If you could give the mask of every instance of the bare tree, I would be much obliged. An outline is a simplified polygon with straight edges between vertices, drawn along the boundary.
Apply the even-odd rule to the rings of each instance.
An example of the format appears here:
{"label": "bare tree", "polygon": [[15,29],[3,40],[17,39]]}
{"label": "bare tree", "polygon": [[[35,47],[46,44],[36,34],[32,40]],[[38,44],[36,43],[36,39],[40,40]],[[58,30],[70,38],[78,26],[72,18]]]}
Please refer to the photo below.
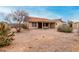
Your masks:
{"label": "bare tree", "polygon": [[18,10],[16,11],[11,13],[6,16],[5,20],[9,21],[11,23],[15,21],[17,23],[18,27],[17,28],[17,32],[20,32],[21,30],[21,24],[25,22],[29,22],[27,21],[29,20],[28,13],[23,10]]}

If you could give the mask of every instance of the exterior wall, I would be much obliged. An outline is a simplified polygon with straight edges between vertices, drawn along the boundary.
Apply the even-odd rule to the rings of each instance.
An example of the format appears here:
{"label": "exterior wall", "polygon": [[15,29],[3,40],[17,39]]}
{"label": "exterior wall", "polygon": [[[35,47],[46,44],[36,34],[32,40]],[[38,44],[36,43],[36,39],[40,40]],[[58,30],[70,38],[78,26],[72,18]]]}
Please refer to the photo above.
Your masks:
{"label": "exterior wall", "polygon": [[58,28],[58,26],[64,24],[63,22],[57,21],[55,24],[55,28]]}
{"label": "exterior wall", "polygon": [[[55,23],[48,23],[48,25],[47,26],[43,25],[46,24],[42,22],[42,29],[49,28],[47,29],[54,28],[55,28]],[[38,25],[38,21],[36,24],[37,26],[35,27],[32,26],[32,22],[29,22],[29,29],[38,29]]]}
{"label": "exterior wall", "polygon": [[32,22],[29,22],[29,29],[37,29],[38,27],[38,23],[37,26],[35,27],[32,26]]}
{"label": "exterior wall", "polygon": [[43,26],[44,30],[46,28],[50,28],[47,26]]}
{"label": "exterior wall", "polygon": [[[31,17],[29,17],[29,21],[27,25],[28,28],[31,29],[46,28],[56,28],[60,25],[64,23],[63,22],[61,19],[57,19],[51,20],[44,18]],[[34,25],[31,23],[34,23],[32,22],[37,23],[36,26],[32,26]],[[47,23],[49,24],[45,26],[44,24]],[[40,23],[41,23],[43,24],[39,26]],[[41,26],[41,27],[40,28],[40,26]]]}
{"label": "exterior wall", "polygon": [[46,27],[46,23],[43,22],[42,25],[43,23],[42,27],[45,29],[45,28],[49,28],[49,24],[48,22]]}
{"label": "exterior wall", "polygon": [[79,27],[79,23],[73,23],[73,29],[78,29]]}
{"label": "exterior wall", "polygon": [[[63,23],[59,21],[60,22],[52,23],[48,23],[48,26],[44,26],[42,25],[42,28],[56,28],[60,25],[63,24]],[[37,22],[37,26],[35,27],[32,26],[32,22],[29,22],[29,29],[38,29],[38,24]],[[43,24],[45,23],[41,23]]]}
{"label": "exterior wall", "polygon": [[[50,25],[50,23],[48,23],[48,26],[43,26],[43,28],[50,28],[54,26],[55,26],[56,29],[59,25],[65,24],[62,22],[58,21],[54,24]],[[32,27],[32,22],[29,22],[28,25],[29,29],[38,29],[38,22],[37,25],[36,27]],[[78,29],[79,27],[79,23],[73,23],[73,29]],[[44,23],[43,22],[43,24],[44,24]]]}
{"label": "exterior wall", "polygon": [[50,26],[48,27],[52,28],[55,28],[55,23],[51,23],[49,24]]}
{"label": "exterior wall", "polygon": [[28,29],[29,27],[29,22],[24,22],[24,23],[27,27]]}
{"label": "exterior wall", "polygon": [[[29,22],[29,29],[38,29],[38,22],[36,23],[36,27],[34,27],[32,26],[32,22]],[[42,21],[42,29],[45,28],[49,28],[49,26],[44,26],[44,23]]]}

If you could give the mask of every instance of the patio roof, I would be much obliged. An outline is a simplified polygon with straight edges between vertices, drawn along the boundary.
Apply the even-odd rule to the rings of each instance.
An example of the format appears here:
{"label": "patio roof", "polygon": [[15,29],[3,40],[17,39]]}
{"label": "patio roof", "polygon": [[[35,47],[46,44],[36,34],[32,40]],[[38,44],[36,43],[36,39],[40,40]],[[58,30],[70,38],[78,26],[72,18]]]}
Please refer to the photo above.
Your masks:
{"label": "patio roof", "polygon": [[56,21],[52,20],[46,18],[42,18],[34,17],[29,17],[29,22],[53,22],[54,23]]}

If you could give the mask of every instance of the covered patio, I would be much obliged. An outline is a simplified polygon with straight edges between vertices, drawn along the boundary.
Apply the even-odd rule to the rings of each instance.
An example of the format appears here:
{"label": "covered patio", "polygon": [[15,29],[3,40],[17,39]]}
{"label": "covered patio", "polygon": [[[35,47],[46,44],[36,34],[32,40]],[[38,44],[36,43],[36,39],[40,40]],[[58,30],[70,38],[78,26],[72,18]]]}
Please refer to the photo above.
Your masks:
{"label": "covered patio", "polygon": [[38,22],[37,24],[37,28],[43,28],[41,29],[51,28],[55,28],[55,23],[49,22]]}

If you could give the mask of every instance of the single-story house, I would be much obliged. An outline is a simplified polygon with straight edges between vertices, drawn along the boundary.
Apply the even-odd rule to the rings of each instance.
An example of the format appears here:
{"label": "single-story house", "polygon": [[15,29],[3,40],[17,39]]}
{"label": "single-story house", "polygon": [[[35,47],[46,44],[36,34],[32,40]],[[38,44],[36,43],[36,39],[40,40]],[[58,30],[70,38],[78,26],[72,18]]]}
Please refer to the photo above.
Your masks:
{"label": "single-story house", "polygon": [[79,29],[79,22],[74,22],[73,25],[73,29]]}
{"label": "single-story house", "polygon": [[29,17],[28,26],[29,29],[40,29],[41,28],[42,29],[47,28],[51,29],[52,28],[56,28],[60,25],[66,22],[62,21],[62,19],[52,19],[52,20],[45,18],[32,17]]}

